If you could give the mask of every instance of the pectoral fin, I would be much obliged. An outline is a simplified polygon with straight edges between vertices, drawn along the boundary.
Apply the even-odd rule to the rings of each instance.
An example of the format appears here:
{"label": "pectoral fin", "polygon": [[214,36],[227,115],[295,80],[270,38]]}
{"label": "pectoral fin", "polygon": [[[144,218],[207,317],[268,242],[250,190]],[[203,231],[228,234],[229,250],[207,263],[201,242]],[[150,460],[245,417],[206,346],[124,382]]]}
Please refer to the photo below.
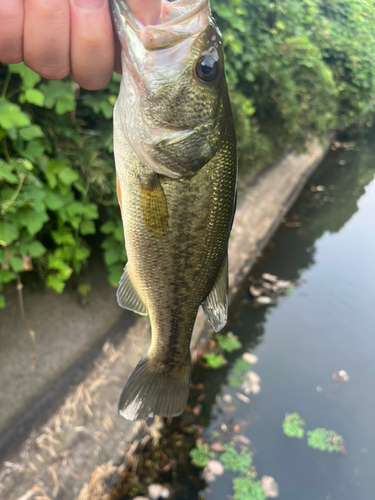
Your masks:
{"label": "pectoral fin", "polygon": [[148,232],[153,235],[156,239],[160,239],[168,232],[168,210],[165,195],[161,185],[157,174],[153,174],[146,182],[140,180],[141,208],[142,215],[145,226]]}
{"label": "pectoral fin", "polygon": [[228,305],[228,258],[226,255],[214,285],[211,291],[205,300],[202,305],[203,311],[207,319],[216,332],[221,330],[225,325],[227,321]]}
{"label": "pectoral fin", "polygon": [[126,265],[117,290],[117,296],[118,304],[122,307],[130,310],[142,315],[147,315],[148,311],[142,300],[139,296],[131,281],[129,275],[128,268]]}

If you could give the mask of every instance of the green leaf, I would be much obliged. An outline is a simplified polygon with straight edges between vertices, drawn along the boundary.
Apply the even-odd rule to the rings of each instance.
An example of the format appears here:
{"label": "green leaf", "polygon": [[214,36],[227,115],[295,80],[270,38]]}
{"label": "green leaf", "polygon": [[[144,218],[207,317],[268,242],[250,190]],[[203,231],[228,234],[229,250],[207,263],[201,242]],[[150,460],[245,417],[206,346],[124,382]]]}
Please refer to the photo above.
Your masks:
{"label": "green leaf", "polygon": [[95,224],[91,221],[83,221],[80,225],[80,233],[83,235],[94,234],[96,233]]}
{"label": "green leaf", "polygon": [[210,369],[211,368],[216,369],[221,367],[226,364],[226,360],[225,359],[221,354],[217,355],[213,353],[207,353],[209,354],[205,354],[203,359]]}
{"label": "green leaf", "polygon": [[79,179],[79,175],[76,171],[71,168],[66,166],[62,168],[62,169],[58,171],[58,176],[60,180],[64,185],[69,186],[74,182]]}
{"label": "green leaf", "polygon": [[91,252],[87,249],[83,247],[78,247],[75,249],[74,256],[74,260],[79,261],[85,260],[85,259],[89,257],[90,253]]}
{"label": "green leaf", "polygon": [[9,260],[11,268],[16,272],[22,272],[23,270],[23,263],[21,258],[15,257],[11,257]]}
{"label": "green leaf", "polygon": [[264,500],[268,497],[261,486],[261,481],[256,481],[249,477],[238,477],[233,480],[233,488],[234,492],[233,496],[234,500]]}
{"label": "green leaf", "polygon": [[5,284],[15,279],[16,277],[15,273],[9,270],[5,270],[4,268],[4,270],[0,270],[0,283],[4,283]]}
{"label": "green leaf", "polygon": [[21,95],[20,100],[21,103],[26,102],[33,104],[37,106],[42,107],[44,103],[44,95],[40,90],[36,89],[28,89]]}
{"label": "green leaf", "polygon": [[3,98],[0,98],[0,126],[6,130],[9,130],[13,128],[19,128],[24,127],[30,125],[30,120],[28,116],[24,113],[23,113],[18,105],[14,104]]}
{"label": "green leaf", "polygon": [[49,274],[47,277],[47,286],[55,291],[60,294],[63,290],[65,286],[65,285],[64,281],[54,274]]}
{"label": "green leaf", "polygon": [[62,115],[75,109],[76,103],[73,95],[64,94],[66,95],[60,97],[57,102],[56,105],[56,114],[58,115]]}
{"label": "green leaf", "polygon": [[107,267],[109,272],[108,278],[109,282],[112,286],[117,287],[118,285],[124,269],[124,264],[122,263],[117,263]]}
{"label": "green leaf", "polygon": [[24,156],[25,155],[29,156],[33,160],[39,159],[43,154],[45,150],[45,149],[43,145],[40,141],[36,140],[29,141],[24,152]]}
{"label": "green leaf", "polygon": [[230,470],[234,472],[239,472],[245,474],[249,473],[252,464],[252,460],[253,454],[246,448],[242,448],[239,452],[236,448],[234,443],[230,442],[224,446],[224,452],[220,456],[220,460],[223,465],[225,470]]}
{"label": "green leaf", "polygon": [[46,190],[45,201],[46,205],[48,209],[52,211],[56,211],[63,207],[64,203],[64,201],[61,196],[58,195],[48,190],[47,192]]}
{"label": "green leaf", "polygon": [[45,98],[44,105],[47,109],[55,108],[56,114],[61,115],[66,113],[75,109],[76,103],[72,90],[72,85],[70,81],[49,81],[48,83],[40,85],[40,89],[43,93]]}
{"label": "green leaf", "polygon": [[323,428],[318,428],[311,431],[307,431],[307,442],[308,446],[321,451],[334,452],[338,452],[345,453],[345,445],[343,437],[339,435],[334,431]]}
{"label": "green leaf", "polygon": [[91,203],[89,204],[85,204],[83,208],[83,214],[84,218],[89,220],[93,220],[98,218],[98,209],[97,205]]}
{"label": "green leaf", "polygon": [[5,307],[6,305],[5,298],[4,296],[0,294],[0,309],[6,308]]}
{"label": "green leaf", "polygon": [[215,453],[210,450],[207,444],[202,444],[198,442],[194,448],[190,452],[190,457],[193,463],[197,467],[202,468],[206,467],[210,459],[212,459],[215,457]]}
{"label": "green leaf", "polygon": [[28,127],[22,128],[19,132],[19,134],[22,139],[26,141],[30,141],[43,136],[44,134],[40,126],[36,125],[33,125]]}
{"label": "green leaf", "polygon": [[8,182],[8,183],[15,184],[18,182],[18,177],[13,173],[13,169],[12,166],[7,163],[3,162],[0,158],[0,181],[4,180]]}
{"label": "green leaf", "polygon": [[41,77],[30,69],[23,64],[25,63],[21,63],[17,64],[11,64],[8,66],[11,73],[15,74],[19,74],[22,78],[24,87],[30,89],[34,87],[38,83],[41,81]]}
{"label": "green leaf", "polygon": [[70,229],[66,228],[62,229],[58,230],[60,231],[54,231],[50,234],[57,245],[75,245],[76,242]]}
{"label": "green leaf", "polygon": [[28,247],[28,252],[32,258],[37,258],[43,255],[46,251],[46,249],[43,244],[38,241],[33,241]]}
{"label": "green leaf", "polygon": [[10,244],[14,241],[19,237],[19,232],[18,228],[14,225],[8,223],[0,222],[0,245],[2,246],[6,246]]}
{"label": "green leaf", "polygon": [[113,232],[115,230],[116,226],[113,220],[108,220],[101,226],[100,227],[100,231],[105,234],[109,234]]}
{"label": "green leaf", "polygon": [[215,335],[215,339],[218,344],[219,349],[220,349],[225,352],[230,353],[241,348],[242,346],[241,342],[240,342],[236,336],[234,336],[232,332],[229,332],[225,335],[221,334],[217,334]]}
{"label": "green leaf", "polygon": [[45,211],[41,212],[37,212],[31,209],[26,210],[28,211],[21,211],[18,220],[21,227],[25,227],[28,233],[32,236],[39,232],[42,228],[45,222],[49,220],[49,217]]}
{"label": "green leaf", "polygon": [[283,431],[285,435],[291,438],[295,438],[302,439],[305,432],[303,428],[305,425],[304,421],[297,412],[295,412],[290,414],[286,414],[285,418],[282,425]]}
{"label": "green leaf", "polygon": [[104,253],[104,260],[107,265],[107,266],[111,266],[111,265],[120,261],[122,256],[121,254],[121,250],[118,248],[111,248],[113,249],[106,250]]}

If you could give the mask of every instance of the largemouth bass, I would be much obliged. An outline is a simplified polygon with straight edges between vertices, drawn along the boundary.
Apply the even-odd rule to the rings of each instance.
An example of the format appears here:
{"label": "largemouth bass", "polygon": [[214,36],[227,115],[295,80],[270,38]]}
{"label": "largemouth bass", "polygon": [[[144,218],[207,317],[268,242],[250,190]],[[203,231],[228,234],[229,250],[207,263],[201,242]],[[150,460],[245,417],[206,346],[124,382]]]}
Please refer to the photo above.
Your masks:
{"label": "largemouth bass", "polygon": [[208,0],[179,0],[171,3],[163,0],[160,25],[144,26],[136,20],[123,0],[112,0],[115,23],[122,48],[122,83],[114,114],[114,145],[117,179],[117,190],[122,215],[128,260],[117,291],[118,302],[122,307],[150,317],[152,336],[151,346],[126,383],[119,401],[119,413],[128,420],[141,420],[153,415],[174,416],[181,414],[186,406],[189,391],[191,367],[190,354],[190,340],[198,309],[201,305],[210,324],[217,332],[226,325],[228,302],[228,269],[227,246],[235,209],[237,169],[235,132],[225,78],[221,35],[211,15]]}

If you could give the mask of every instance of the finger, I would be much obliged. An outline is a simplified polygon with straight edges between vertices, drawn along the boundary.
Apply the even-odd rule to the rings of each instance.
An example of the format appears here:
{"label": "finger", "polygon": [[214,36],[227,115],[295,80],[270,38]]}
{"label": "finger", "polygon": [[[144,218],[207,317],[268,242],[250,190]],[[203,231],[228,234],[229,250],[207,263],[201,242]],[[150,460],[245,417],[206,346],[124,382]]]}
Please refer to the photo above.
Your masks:
{"label": "finger", "polygon": [[23,46],[24,58],[25,64],[45,78],[54,79],[59,79],[68,75],[70,71],[69,51],[70,35],[69,0],[25,0],[24,42]]}
{"label": "finger", "polygon": [[114,38],[109,9],[108,0],[70,0],[71,12],[71,76],[79,85],[89,90],[95,90],[104,87],[109,81],[112,75],[114,64]]}
{"label": "finger", "polygon": [[23,17],[24,15],[23,0],[0,0],[0,61],[10,64],[18,63],[23,60],[23,49],[22,45],[23,41]]}

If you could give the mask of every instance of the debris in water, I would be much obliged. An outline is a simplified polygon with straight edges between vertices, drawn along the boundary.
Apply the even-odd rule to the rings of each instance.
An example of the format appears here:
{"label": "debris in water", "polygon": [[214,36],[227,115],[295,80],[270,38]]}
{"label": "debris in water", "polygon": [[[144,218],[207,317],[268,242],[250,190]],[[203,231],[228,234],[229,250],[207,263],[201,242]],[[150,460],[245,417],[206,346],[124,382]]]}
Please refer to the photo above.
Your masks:
{"label": "debris in water", "polygon": [[170,494],[169,489],[163,485],[157,484],[153,484],[148,487],[148,493],[151,500],[157,500],[160,498],[169,498]]}
{"label": "debris in water", "polygon": [[207,465],[206,468],[206,470],[213,474],[215,476],[219,476],[223,474],[224,472],[224,467],[220,461],[216,460],[210,460]]}
{"label": "debris in water", "polygon": [[251,364],[254,364],[258,362],[258,357],[255,355],[247,352],[243,354],[242,357],[245,361]]}
{"label": "debris in water", "polygon": [[246,396],[240,393],[236,393],[236,397],[242,401],[247,404],[250,404],[250,398],[249,398]]}
{"label": "debris in water", "polygon": [[251,371],[247,374],[246,378],[242,384],[241,387],[247,396],[249,393],[257,394],[261,391],[260,382],[261,380],[259,376],[256,372],[252,371]]}
{"label": "debris in water", "polygon": [[331,377],[334,382],[336,382],[340,383],[349,381],[350,378],[348,374],[345,370],[341,370],[338,372],[334,372]]}
{"label": "debris in water", "polygon": [[251,285],[249,289],[252,296],[254,297],[258,297],[260,296],[262,292],[261,293],[261,289],[254,287],[256,286]]}
{"label": "debris in water", "polygon": [[319,393],[323,392],[322,391],[322,387],[320,386],[316,386],[316,391]]}
{"label": "debris in water", "polygon": [[251,441],[246,436],[242,435],[236,435],[233,437],[233,441],[237,444],[248,447],[252,446],[251,445]]}
{"label": "debris in water", "polygon": [[[268,273],[263,273],[261,279],[256,279],[250,276],[251,285],[249,289],[253,305],[258,306],[264,306],[274,304],[280,296],[292,294],[295,287],[305,284],[301,281],[296,281],[280,279],[275,275]],[[291,222],[285,224],[289,227],[297,227],[296,224],[300,225],[300,222]]]}
{"label": "debris in water", "polygon": [[224,394],[222,398],[225,403],[230,404],[232,403],[232,396],[229,394]]}
{"label": "debris in water", "polygon": [[267,281],[271,283],[276,283],[278,278],[277,277],[277,276],[267,273],[263,273],[262,276],[263,280]]}
{"label": "debris in water", "polygon": [[279,495],[279,489],[278,485],[273,477],[264,475],[261,479],[261,486],[267,497],[272,498],[277,498]]}
{"label": "debris in water", "polygon": [[260,296],[255,299],[255,303],[259,305],[268,305],[273,303],[273,301],[270,297],[264,296]]}
{"label": "debris in water", "polygon": [[217,443],[213,443],[210,447],[211,450],[217,453],[222,453],[224,450],[223,444],[220,442],[215,442]]}

